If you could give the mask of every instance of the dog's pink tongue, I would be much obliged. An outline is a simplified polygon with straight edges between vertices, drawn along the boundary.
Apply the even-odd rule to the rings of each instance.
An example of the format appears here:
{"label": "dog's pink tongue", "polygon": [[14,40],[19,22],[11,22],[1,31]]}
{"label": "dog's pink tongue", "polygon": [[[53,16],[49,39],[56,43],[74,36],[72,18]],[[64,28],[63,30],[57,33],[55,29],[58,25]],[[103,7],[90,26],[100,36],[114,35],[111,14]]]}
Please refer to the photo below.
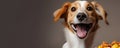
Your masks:
{"label": "dog's pink tongue", "polygon": [[78,26],[76,28],[78,37],[84,38],[85,37],[87,32],[86,32],[85,28],[82,28]]}

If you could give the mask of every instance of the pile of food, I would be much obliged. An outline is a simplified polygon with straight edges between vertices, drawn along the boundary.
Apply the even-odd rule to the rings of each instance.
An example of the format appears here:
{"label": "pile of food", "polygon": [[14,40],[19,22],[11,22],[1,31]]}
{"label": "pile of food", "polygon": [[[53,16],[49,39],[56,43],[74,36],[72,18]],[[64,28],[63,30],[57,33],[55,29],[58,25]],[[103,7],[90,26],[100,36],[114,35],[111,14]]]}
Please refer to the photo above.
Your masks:
{"label": "pile of food", "polygon": [[120,42],[114,41],[110,44],[106,42],[103,42],[102,44],[97,47],[100,48],[120,48]]}

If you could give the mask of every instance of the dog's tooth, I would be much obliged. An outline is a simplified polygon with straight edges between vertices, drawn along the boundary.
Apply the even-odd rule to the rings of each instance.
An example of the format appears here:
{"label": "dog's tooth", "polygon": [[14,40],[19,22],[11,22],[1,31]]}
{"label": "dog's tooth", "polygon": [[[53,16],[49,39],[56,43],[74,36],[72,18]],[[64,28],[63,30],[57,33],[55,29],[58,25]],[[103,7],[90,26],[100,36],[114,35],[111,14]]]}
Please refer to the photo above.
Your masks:
{"label": "dog's tooth", "polygon": [[72,28],[76,30],[77,29],[73,26],[75,25],[72,25]]}

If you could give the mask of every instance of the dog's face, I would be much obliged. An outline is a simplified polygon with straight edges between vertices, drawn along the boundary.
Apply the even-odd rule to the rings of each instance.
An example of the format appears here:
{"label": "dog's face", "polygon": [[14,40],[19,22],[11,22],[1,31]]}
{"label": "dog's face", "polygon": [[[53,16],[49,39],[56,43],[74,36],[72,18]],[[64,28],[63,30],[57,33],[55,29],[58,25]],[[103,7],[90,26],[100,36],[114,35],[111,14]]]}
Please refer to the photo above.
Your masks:
{"label": "dog's face", "polygon": [[106,20],[107,15],[105,11],[101,5],[95,2],[81,1],[76,1],[72,3],[68,2],[63,5],[62,8],[59,9],[54,12],[54,21],[58,21],[60,18],[64,18],[65,23],[64,21],[66,27],[81,39],[84,39],[88,34],[89,33],[96,30],[98,25],[98,21],[100,20],[104,20],[106,23],[107,24],[108,24],[107,19]]}

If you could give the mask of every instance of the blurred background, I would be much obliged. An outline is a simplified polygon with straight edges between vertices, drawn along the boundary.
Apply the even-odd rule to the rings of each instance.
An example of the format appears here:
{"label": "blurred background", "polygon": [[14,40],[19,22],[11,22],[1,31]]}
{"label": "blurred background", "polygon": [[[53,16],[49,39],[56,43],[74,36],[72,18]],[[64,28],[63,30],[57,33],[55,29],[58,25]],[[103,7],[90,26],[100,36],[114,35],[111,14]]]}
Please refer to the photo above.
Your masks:
{"label": "blurred background", "polygon": [[[1,25],[0,25],[2,29],[1,28],[0,35],[1,33],[0,38],[0,48],[61,48],[64,43],[65,43],[65,39],[63,30],[64,26],[62,25],[60,21],[56,23],[54,22],[53,21],[53,12],[57,9],[61,7],[64,3],[68,1],[72,2],[76,0],[17,0],[14,2],[10,0],[11,1],[4,1],[3,6],[1,8],[2,13],[0,13],[4,16],[2,16]],[[93,44],[91,48],[93,48],[97,46],[103,42],[101,41],[106,41],[110,43],[111,42],[115,40],[118,41],[120,41],[120,15],[119,17],[120,11],[120,0],[95,0],[98,2],[103,6],[108,13],[108,20],[110,24],[108,27],[103,21],[99,21],[100,27],[97,32],[95,36]]]}

